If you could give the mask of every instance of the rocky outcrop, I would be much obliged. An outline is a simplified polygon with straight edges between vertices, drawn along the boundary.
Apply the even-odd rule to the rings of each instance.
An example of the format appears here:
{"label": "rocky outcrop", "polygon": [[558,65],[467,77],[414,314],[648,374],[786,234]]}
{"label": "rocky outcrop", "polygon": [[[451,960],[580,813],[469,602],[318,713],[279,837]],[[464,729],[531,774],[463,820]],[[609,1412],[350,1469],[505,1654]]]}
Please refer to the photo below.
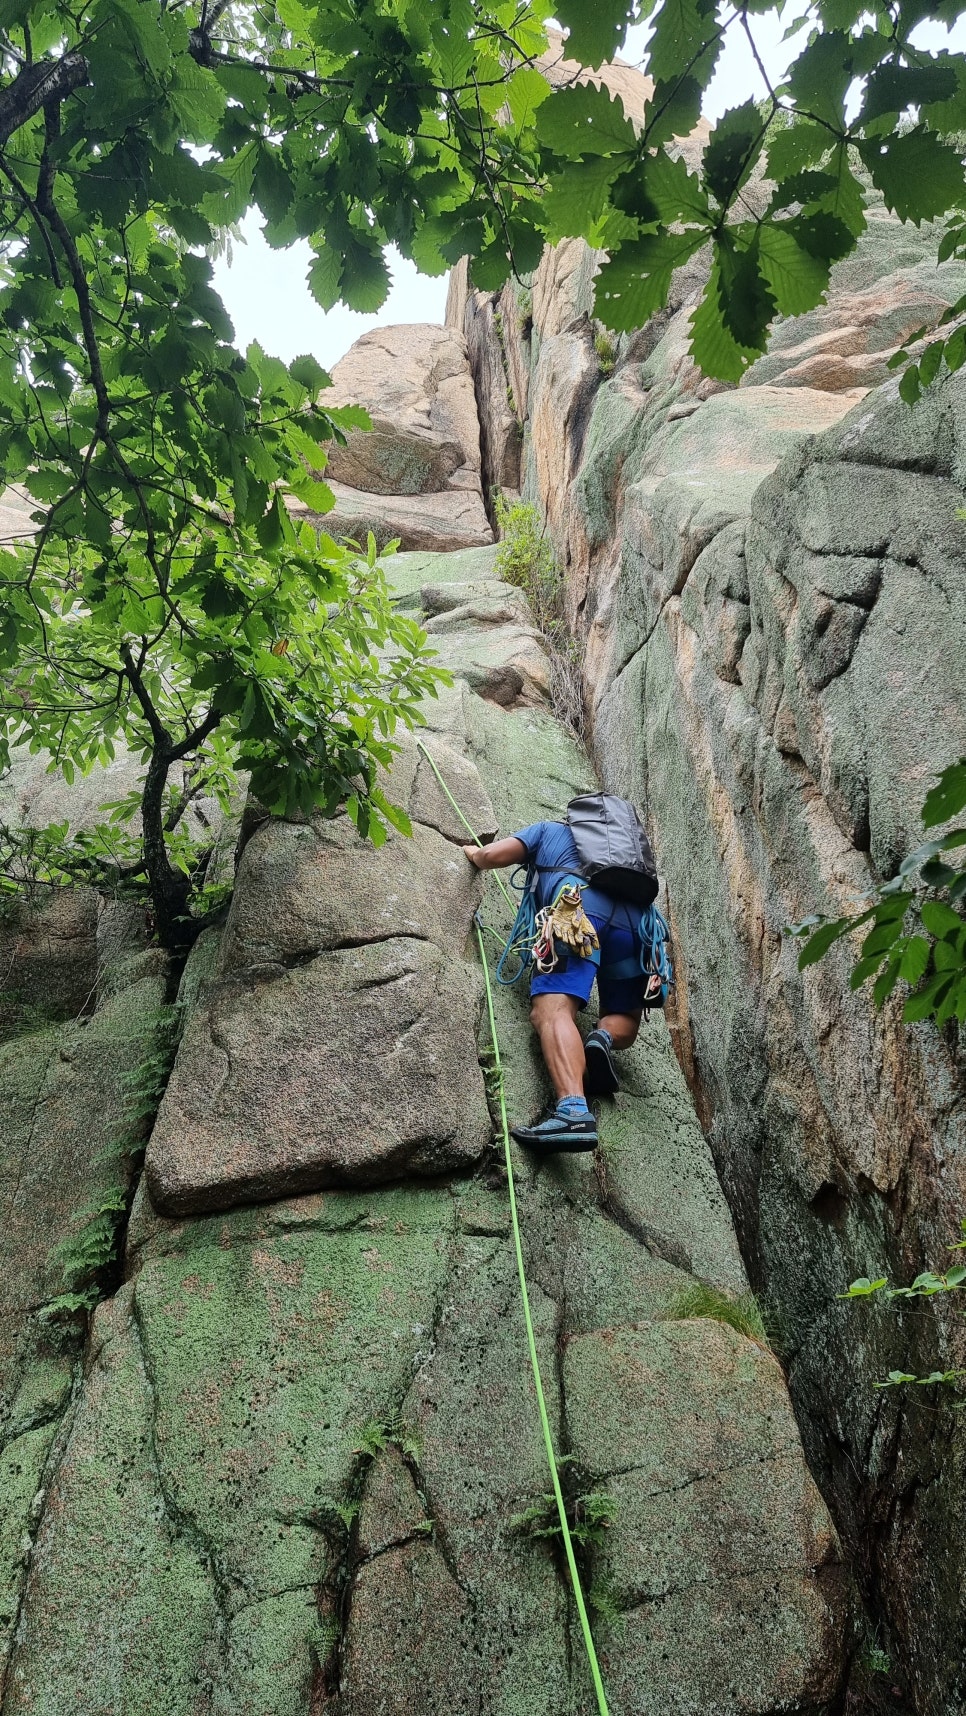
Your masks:
{"label": "rocky outcrop", "polygon": [[[3,1716],[138,1716],[164,1707],[167,1716],[371,1716],[382,1713],[581,1716],[594,1702],[555,1541],[527,1531],[519,1515],[539,1526],[548,1477],[528,1367],[500,1152],[494,1148],[485,1023],[472,930],[481,884],[458,851],[464,830],[421,753],[406,745],[387,786],[413,817],[414,835],[371,851],[344,822],[265,822],[248,837],[226,925],[200,939],[182,983],[188,1023],[153,1135],[128,1230],[124,1282],[94,1316],[83,1379],[48,1451],[0,1471],[9,1493],[26,1497],[10,1577],[11,1644]],[[654,1020],[627,1059],[624,1091],[603,1113],[600,1158],[514,1159],[535,1327],[552,1423],[572,1499],[611,1495],[614,1522],[579,1553],[612,1708],[625,1716],[830,1714],[838,1705],[850,1635],[848,1586],[832,1525],[805,1464],[780,1364],[761,1342],[694,1308],[697,1277],[708,1308],[747,1289],[734,1231],[663,1020]],[[524,632],[540,648],[520,596],[495,578],[492,550],[458,555],[401,555],[388,564],[399,602],[438,621],[455,683],[427,708],[425,741],[459,803],[484,834],[546,816],[592,782],[587,759],[552,716],[534,676],[524,694],[502,698]],[[533,1117],[547,1096],[521,993],[499,989],[495,1000],[511,1112]],[[481,904],[484,922],[505,934],[509,915],[491,882]],[[91,1151],[76,1147],[77,1172],[92,1174]]]}
{"label": "rocky outcrop", "polygon": [[[525,338],[518,289],[495,298],[454,285],[450,311],[473,347],[477,325],[490,367],[501,357],[519,409],[523,490],[547,515],[584,661],[594,754],[608,785],[644,805],[667,881],[678,959],[677,1047],[718,1165],[755,1287],[775,1310],[808,1455],[850,1543],[871,1608],[917,1711],[943,1716],[962,1699],[962,1453],[941,1403],[874,1392],[872,1384],[888,1370],[963,1364],[954,1331],[835,1300],[853,1277],[940,1265],[966,1207],[966,1114],[961,1057],[929,1026],[902,1027],[896,1003],[876,1015],[866,994],[851,995],[847,948],[803,976],[785,927],[818,909],[840,913],[917,842],[920,802],[937,771],[966,750],[966,623],[963,508],[965,387],[959,375],[938,383],[912,411],[899,401],[886,362],[901,341],[958,297],[966,284],[960,264],[936,266],[934,234],[904,229],[875,206],[855,257],[835,269],[826,307],[776,328],[771,348],[735,389],[702,380],[687,355],[687,319],[702,283],[698,267],[678,281],[667,313],[611,345],[591,316],[595,255],[573,240],[546,254],[531,285]],[[504,340],[498,351],[489,332],[498,314]]]}
{"label": "rocky outcrop", "polygon": [[[357,835],[347,817],[320,826],[267,823],[248,842],[241,862],[236,895],[204,1001],[192,1017],[154,1129],[147,1161],[148,1182],[156,1206],[171,1214],[184,1214],[325,1187],[468,1169],[481,1155],[490,1134],[484,1088],[475,1050],[478,986],[453,946],[453,927],[471,915],[479,895],[472,870],[451,842],[462,834],[430,771],[411,743],[385,788],[415,816],[413,838],[395,835],[377,852]],[[476,775],[440,744],[434,760],[491,835],[495,822]],[[351,1070],[366,1068],[366,1122],[359,1124],[359,1092]],[[442,821],[447,838],[419,815]],[[317,1071],[329,1068],[324,1097]]]}
{"label": "rocky outcrop", "polygon": [[294,499],[289,504],[294,516],[309,516],[334,535],[364,542],[370,529],[382,545],[396,537],[407,550],[456,550],[493,542],[483,498],[478,415],[464,339],[451,329],[425,323],[377,328],[361,336],[332,370],[332,386],[321,399],[324,406],[361,405],[369,411],[372,431],[350,430],[345,446],[329,443],[325,476],[336,498],[335,510],[319,518]]}

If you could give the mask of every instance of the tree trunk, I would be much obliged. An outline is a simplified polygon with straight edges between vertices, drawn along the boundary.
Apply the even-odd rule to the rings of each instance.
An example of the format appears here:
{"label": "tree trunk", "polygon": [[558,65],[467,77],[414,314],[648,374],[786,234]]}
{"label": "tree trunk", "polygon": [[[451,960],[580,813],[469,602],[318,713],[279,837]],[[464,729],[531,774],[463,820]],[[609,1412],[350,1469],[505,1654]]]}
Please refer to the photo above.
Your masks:
{"label": "tree trunk", "polygon": [[161,945],[172,952],[186,951],[196,937],[198,926],[191,919],[188,912],[190,885],[187,877],[173,867],[168,858],[164,836],[163,816],[164,792],[175,748],[168,742],[157,742],[147,772],[142,802],[142,819],[145,862],[151,891],[156,931]]}

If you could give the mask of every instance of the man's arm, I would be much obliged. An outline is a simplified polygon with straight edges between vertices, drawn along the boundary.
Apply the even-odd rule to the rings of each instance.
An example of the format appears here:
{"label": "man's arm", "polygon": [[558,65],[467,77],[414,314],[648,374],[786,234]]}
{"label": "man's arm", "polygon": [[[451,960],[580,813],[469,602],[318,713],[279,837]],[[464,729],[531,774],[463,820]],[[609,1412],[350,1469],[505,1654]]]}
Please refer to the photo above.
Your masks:
{"label": "man's arm", "polygon": [[482,847],[471,845],[464,845],[462,849],[466,857],[477,869],[488,870],[526,863],[528,856],[527,848],[521,840],[515,837],[509,837]]}

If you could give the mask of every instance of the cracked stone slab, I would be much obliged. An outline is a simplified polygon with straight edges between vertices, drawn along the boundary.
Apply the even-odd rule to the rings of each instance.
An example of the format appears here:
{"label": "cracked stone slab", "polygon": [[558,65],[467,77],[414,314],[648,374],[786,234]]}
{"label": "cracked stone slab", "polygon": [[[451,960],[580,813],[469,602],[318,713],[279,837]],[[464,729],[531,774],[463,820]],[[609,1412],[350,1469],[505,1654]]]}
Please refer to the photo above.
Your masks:
{"label": "cracked stone slab", "polygon": [[490,1125],[475,1042],[479,979],[469,965],[421,939],[397,936],[381,942],[319,954],[295,969],[265,967],[250,976],[225,976],[187,1027],[149,1146],[146,1177],[153,1201],[161,1211],[178,1215],[339,1185],[363,1185],[408,1174],[429,1175],[471,1168],[490,1140]]}
{"label": "cracked stone slab", "polygon": [[[98,1314],[92,1364],[68,1446],[48,1497],[29,1570],[21,1637],[14,1651],[5,1681],[4,1708],[15,1716],[101,1716],[134,1716],[157,1707],[157,1688],[162,1685],[168,1711],[197,1709],[203,1663],[218,1634],[218,1608],[212,1575],[197,1547],[170,1516],[154,1457],[151,1391],[137,1347],[124,1323],[125,1295]],[[79,1640],[83,1638],[83,1672],[79,1672]]]}
{"label": "cracked stone slab", "polygon": [[7,1683],[7,1707],[19,1716],[162,1716],[307,1716],[318,1664],[318,1596],[345,1554],[348,1529],[338,1510],[351,1500],[365,1424],[393,1420],[436,1319],[448,1272],[454,1201],[446,1190],[388,1189],[367,1221],[365,1200],[345,1194],[357,1227],[332,1230],[320,1201],[306,1200],[301,1225],[272,1232],[265,1210],[185,1224],[179,1251],[145,1260],[135,1280],[96,1313],[85,1386],[73,1431],[41,1519],[23,1613],[24,1624]]}
{"label": "cracked stone slab", "polygon": [[[428,824],[435,819],[449,836],[463,834],[428,767],[412,746],[397,762],[414,814],[424,816],[409,839],[395,835],[379,851],[360,839],[346,818],[305,826],[269,820],[248,842],[218,957],[199,1006],[189,1020],[149,1145],[146,1166],[151,1199],[163,1214],[186,1214],[343,1185],[364,1185],[400,1177],[467,1170],[481,1157],[491,1131],[475,1039],[481,992],[479,971],[463,957],[482,884],[457,847]],[[472,763],[435,739],[431,741],[443,770],[490,832],[495,820]]]}
{"label": "cracked stone slab", "polygon": [[[621,1711],[681,1710],[754,1711],[792,1707],[779,1702],[775,1690],[790,1684],[832,1696],[840,1659],[835,1645],[846,1625],[846,1580],[830,1518],[801,1455],[797,1429],[780,1368],[772,1355],[721,1322],[700,1318],[596,1331],[571,1338],[563,1364],[572,1447],[585,1468],[616,1503],[615,1519],[593,1554],[594,1571],[626,1618],[631,1648],[622,1647],[615,1671],[624,1689]],[[701,1655],[715,1693],[711,1702],[683,1703],[683,1691],[674,1692],[663,1706],[654,1703],[641,1662],[663,1660],[666,1686],[694,1691],[693,1633],[667,1621],[681,1602],[718,1613],[731,1645],[723,1649],[721,1630],[704,1635]],[[770,1582],[781,1591],[770,1629],[756,1630],[749,1640],[761,1703],[748,1695],[733,1662],[734,1635],[741,1630],[742,1603],[734,1599],[745,1585],[766,1590]]]}
{"label": "cracked stone slab", "polygon": [[334,510],[320,515],[292,497],[285,497],[287,509],[297,523],[307,521],[332,535],[364,545],[371,530],[382,543],[396,539],[405,551],[457,551],[491,544],[494,540],[481,495],[470,488],[452,488],[435,493],[386,495],[367,492],[333,481],[328,484],[336,498]]}
{"label": "cracked stone slab", "polygon": [[435,1543],[414,1541],[393,1548],[362,1567],[354,1578],[349,1619],[342,1659],[340,1712],[347,1716],[412,1716],[482,1716],[482,1665],[473,1645],[472,1610],[469,1600],[451,1576]]}

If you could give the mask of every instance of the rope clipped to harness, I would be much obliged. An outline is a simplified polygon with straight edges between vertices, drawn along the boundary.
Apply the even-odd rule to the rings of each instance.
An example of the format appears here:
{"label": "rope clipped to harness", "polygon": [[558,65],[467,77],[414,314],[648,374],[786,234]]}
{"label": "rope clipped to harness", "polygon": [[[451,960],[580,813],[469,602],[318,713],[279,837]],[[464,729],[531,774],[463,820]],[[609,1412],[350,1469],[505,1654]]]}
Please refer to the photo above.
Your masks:
{"label": "rope clipped to harness", "polygon": [[[537,935],[537,914],[534,879],[528,871],[521,867],[513,872],[509,880],[513,889],[522,889],[522,895],[510,933],[496,967],[495,980],[503,987],[513,987],[519,982],[530,964]],[[517,879],[522,873],[523,881]]]}
{"label": "rope clipped to harness", "polygon": [[669,954],[670,928],[660,911],[652,904],[643,911],[640,923],[641,950],[641,968],[647,980],[645,988],[645,1008],[663,1007],[673,984],[673,967]]}

